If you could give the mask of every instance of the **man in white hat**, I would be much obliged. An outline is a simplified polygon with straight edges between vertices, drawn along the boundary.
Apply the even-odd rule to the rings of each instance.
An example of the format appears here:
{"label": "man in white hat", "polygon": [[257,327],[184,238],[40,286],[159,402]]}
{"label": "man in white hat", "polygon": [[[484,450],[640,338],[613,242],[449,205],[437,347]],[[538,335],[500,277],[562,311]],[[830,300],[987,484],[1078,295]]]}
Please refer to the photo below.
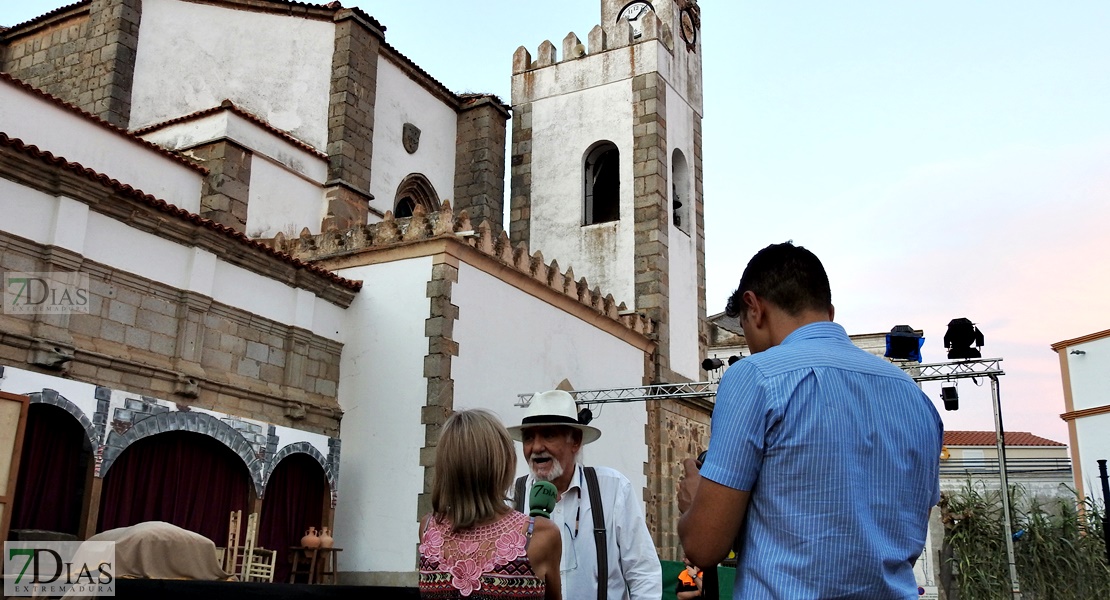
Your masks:
{"label": "man in white hat", "polygon": [[528,513],[527,492],[536,480],[552,482],[558,491],[558,500],[550,518],[561,529],[563,548],[561,567],[563,598],[576,600],[604,599],[613,600],[658,600],[662,594],[661,566],[641,508],[640,491],[634,490],[629,480],[618,471],[605,467],[584,467],[578,462],[581,447],[598,439],[602,433],[596,428],[579,422],[574,399],[567,391],[555,390],[534,395],[519,426],[508,427],[511,437],[523,443],[523,454],[531,474],[518,480],[515,487],[516,507]]}

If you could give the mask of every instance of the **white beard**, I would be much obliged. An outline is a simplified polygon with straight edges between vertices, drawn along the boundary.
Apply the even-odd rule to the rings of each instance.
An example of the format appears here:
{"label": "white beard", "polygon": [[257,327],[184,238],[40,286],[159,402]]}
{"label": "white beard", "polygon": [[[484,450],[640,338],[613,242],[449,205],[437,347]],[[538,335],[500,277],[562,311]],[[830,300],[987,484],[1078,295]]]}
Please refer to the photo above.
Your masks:
{"label": "white beard", "polygon": [[547,474],[542,475],[538,473],[535,467],[535,463],[530,460],[528,465],[533,476],[536,480],[553,482],[564,474],[564,470],[560,462],[546,453],[538,456],[551,458],[550,464],[551,466]]}

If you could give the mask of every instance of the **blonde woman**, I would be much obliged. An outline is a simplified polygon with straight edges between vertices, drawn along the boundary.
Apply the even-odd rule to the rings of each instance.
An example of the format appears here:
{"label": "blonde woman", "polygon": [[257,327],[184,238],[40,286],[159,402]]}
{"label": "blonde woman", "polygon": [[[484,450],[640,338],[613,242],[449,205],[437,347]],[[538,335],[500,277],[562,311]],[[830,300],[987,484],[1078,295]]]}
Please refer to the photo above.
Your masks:
{"label": "blonde woman", "polygon": [[443,426],[437,448],[431,498],[432,512],[423,519],[421,530],[419,587],[421,598],[438,600],[467,598],[472,600],[503,599],[519,600],[544,598],[554,600],[561,598],[560,569],[561,543],[559,529],[546,518],[533,518],[511,509],[505,502],[515,471],[515,449],[506,429],[492,413],[484,410],[462,410],[451,415]]}

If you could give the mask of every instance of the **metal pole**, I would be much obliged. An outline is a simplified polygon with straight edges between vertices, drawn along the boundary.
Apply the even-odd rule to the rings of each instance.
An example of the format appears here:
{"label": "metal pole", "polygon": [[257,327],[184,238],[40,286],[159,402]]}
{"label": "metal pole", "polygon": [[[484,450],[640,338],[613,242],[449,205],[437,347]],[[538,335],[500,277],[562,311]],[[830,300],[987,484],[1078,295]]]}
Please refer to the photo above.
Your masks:
{"label": "metal pole", "polygon": [[1108,562],[1110,562],[1110,480],[1107,473],[1107,460],[1101,459],[1097,461],[1099,468],[1103,498],[1103,517],[1104,539]]}
{"label": "metal pole", "polygon": [[1014,599],[1021,599],[1021,594],[1017,574],[1011,524],[1011,511],[1005,454],[1004,433],[1000,402],[999,383],[996,375],[990,375],[996,432],[996,444],[999,461],[999,472],[1003,513],[1003,529],[1005,540],[1011,585],[1011,593]]}

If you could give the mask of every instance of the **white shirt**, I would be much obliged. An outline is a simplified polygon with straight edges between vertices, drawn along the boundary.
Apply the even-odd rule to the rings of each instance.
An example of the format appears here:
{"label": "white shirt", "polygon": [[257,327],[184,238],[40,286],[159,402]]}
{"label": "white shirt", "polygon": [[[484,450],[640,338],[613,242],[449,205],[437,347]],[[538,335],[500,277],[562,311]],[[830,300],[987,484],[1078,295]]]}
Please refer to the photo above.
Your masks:
{"label": "white shirt", "polygon": [[[608,564],[608,600],[658,600],[662,595],[661,565],[647,527],[640,503],[629,480],[618,471],[605,467],[595,467],[604,515]],[[592,513],[588,491],[581,464],[576,466],[576,471],[567,490],[556,503],[550,519],[560,528],[563,550],[561,562],[562,595],[565,600],[593,600],[597,598],[597,560]],[[535,479],[529,474],[526,490],[530,489]],[[529,510],[526,497],[524,513]]]}

